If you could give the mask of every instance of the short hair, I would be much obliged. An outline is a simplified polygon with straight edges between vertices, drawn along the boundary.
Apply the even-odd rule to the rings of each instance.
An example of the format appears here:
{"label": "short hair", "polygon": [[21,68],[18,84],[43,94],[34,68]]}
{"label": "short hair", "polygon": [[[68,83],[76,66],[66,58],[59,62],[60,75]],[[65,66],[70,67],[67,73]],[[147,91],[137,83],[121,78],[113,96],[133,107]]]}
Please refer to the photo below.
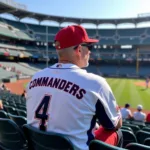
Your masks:
{"label": "short hair", "polygon": [[131,107],[129,106],[131,105],[127,103],[126,105],[125,103],[125,108]]}

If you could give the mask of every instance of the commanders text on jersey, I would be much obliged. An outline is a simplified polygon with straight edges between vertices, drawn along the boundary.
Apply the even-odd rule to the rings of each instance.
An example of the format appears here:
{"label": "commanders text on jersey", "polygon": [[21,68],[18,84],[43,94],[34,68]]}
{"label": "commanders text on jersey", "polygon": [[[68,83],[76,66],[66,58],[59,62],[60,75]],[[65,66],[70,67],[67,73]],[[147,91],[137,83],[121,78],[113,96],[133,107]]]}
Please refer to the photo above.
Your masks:
{"label": "commanders text on jersey", "polygon": [[38,78],[31,81],[29,85],[29,89],[30,89],[40,86],[44,86],[54,88],[58,88],[56,89],[62,90],[73,95],[74,97],[75,95],[77,99],[82,99],[84,95],[85,93],[86,95],[86,91],[74,83],[67,81],[63,79],[56,78],[44,77],[40,77],[42,78]]}

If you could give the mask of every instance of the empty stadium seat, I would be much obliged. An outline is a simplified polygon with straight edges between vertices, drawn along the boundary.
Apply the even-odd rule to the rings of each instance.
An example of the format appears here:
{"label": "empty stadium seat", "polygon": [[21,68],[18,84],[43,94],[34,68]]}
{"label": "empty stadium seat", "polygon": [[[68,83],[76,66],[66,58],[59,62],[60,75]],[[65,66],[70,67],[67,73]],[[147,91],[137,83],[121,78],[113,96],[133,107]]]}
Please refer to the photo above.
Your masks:
{"label": "empty stadium seat", "polygon": [[11,106],[4,106],[5,110],[6,108],[7,113],[9,113],[14,115],[18,115],[18,114],[15,108]]}
{"label": "empty stadium seat", "polygon": [[0,145],[2,145],[5,149],[6,150],[27,150],[27,145],[26,140],[23,134],[20,129],[12,120],[8,119],[0,118]]}
{"label": "empty stadium seat", "polygon": [[11,115],[13,114],[8,113],[9,118],[12,120],[22,129],[22,126],[27,123],[27,119],[25,117],[21,116]]}
{"label": "empty stadium seat", "polygon": [[105,143],[99,140],[93,140],[90,142],[89,149],[90,150],[123,150],[123,148],[116,147]]}
{"label": "empty stadium seat", "polygon": [[19,116],[22,116],[26,118],[27,116],[27,115],[26,111],[20,109],[16,109],[16,111],[17,111]]}
{"label": "empty stadium seat", "polygon": [[147,137],[144,141],[144,145],[150,146],[150,136],[148,139]]}
{"label": "empty stadium seat", "polygon": [[40,130],[31,126],[27,124],[23,126],[24,132],[26,137],[28,141],[28,145],[29,149],[34,150],[46,150],[50,149],[57,150],[75,150],[72,144],[69,139],[68,139],[60,134],[56,134],[56,133],[40,131]]}
{"label": "empty stadium seat", "polygon": [[126,126],[122,126],[121,129],[128,130],[133,132],[132,128]]}
{"label": "empty stadium seat", "polygon": [[3,110],[0,110],[0,118],[8,118],[8,117],[7,113]]}
{"label": "empty stadium seat", "polygon": [[136,132],[140,130],[140,127],[136,125],[130,124],[123,124],[123,126],[125,126],[130,127],[133,131],[135,135],[136,133]]}
{"label": "empty stadium seat", "polygon": [[148,146],[137,143],[132,143],[128,144],[125,148],[129,150],[150,150],[150,147]]}
{"label": "empty stadium seat", "polygon": [[140,131],[137,132],[136,135],[138,143],[143,144],[145,139],[150,137],[150,132],[140,130]]}
{"label": "empty stadium seat", "polygon": [[134,121],[131,121],[132,124],[137,125],[142,129],[142,128],[146,126],[144,122],[138,121],[132,120]]}
{"label": "empty stadium seat", "polygon": [[132,142],[135,142],[136,144],[137,140],[136,137],[133,132],[128,130],[122,129],[121,129],[123,136],[123,147],[124,147],[128,144]]}
{"label": "empty stadium seat", "polygon": [[143,132],[144,131],[150,132],[150,127],[146,127],[142,128]]}

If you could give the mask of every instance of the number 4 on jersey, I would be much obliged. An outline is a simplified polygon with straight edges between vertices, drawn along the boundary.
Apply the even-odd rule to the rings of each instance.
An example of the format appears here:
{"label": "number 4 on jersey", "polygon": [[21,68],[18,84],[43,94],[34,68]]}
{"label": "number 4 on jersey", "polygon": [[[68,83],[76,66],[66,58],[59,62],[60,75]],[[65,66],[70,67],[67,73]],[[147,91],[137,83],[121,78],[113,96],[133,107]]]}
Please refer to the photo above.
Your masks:
{"label": "number 4 on jersey", "polygon": [[44,130],[45,132],[46,128],[46,121],[48,120],[48,116],[47,112],[49,107],[49,104],[51,99],[51,95],[45,95],[41,102],[37,108],[35,112],[35,118],[41,119],[40,120],[40,130]]}

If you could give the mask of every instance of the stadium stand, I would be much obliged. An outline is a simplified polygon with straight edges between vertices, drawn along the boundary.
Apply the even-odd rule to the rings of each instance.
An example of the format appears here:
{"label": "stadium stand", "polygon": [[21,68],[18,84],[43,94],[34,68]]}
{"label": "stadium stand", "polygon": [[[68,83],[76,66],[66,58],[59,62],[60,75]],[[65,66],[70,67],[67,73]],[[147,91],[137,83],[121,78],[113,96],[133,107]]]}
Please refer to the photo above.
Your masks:
{"label": "stadium stand", "polygon": [[[31,77],[34,73],[46,67],[45,62],[49,59],[49,65],[57,62],[57,55],[53,43],[55,35],[61,27],[50,26],[30,24],[12,20],[0,17],[0,66],[0,80],[14,78],[21,74],[26,75]],[[146,27],[142,28],[122,29],[114,28],[116,29],[86,29],[91,38],[99,38],[100,42],[96,45],[94,47],[91,53],[89,68],[86,68],[89,72],[108,77],[126,77],[145,78],[146,75],[150,75],[150,71],[149,67],[150,63],[150,27]],[[28,135],[26,139],[23,133],[22,127],[26,122],[26,114],[27,116],[25,99],[18,95],[7,92],[0,92],[0,99],[2,99],[4,106],[4,110],[0,110],[0,149],[26,149],[31,146],[33,146],[33,142],[31,145],[27,145],[27,140],[30,144],[30,139]],[[147,145],[150,145],[150,126],[148,122],[142,123],[128,120],[124,120],[122,129],[124,137],[124,149],[150,149]],[[11,11],[11,8],[6,6],[2,9],[5,13],[5,7],[9,10],[11,14],[21,19],[25,17],[21,15],[37,17],[36,19],[41,19],[49,17],[54,19],[54,21],[62,22],[63,18],[38,14],[34,12],[34,16],[31,12],[23,12],[20,10]],[[120,19],[106,20],[108,19],[100,20],[90,20],[87,21],[95,24],[96,22],[103,23],[111,23],[117,25],[123,22],[132,22],[139,23],[150,18],[137,19],[136,17],[128,20]],[[92,141],[90,145],[90,150],[101,149],[110,149],[119,150],[120,148],[111,146],[99,141]],[[36,137],[35,146],[39,147],[38,142],[48,142],[43,140],[43,132],[41,141],[41,137]],[[85,19],[67,18],[78,23],[84,23]],[[24,130],[28,131],[31,136],[32,134],[29,126],[24,126]],[[122,48],[121,45],[131,45],[133,48]],[[6,68],[15,68],[15,72]],[[62,145],[72,146],[68,143],[65,145],[64,140]],[[57,140],[56,145],[54,146],[60,146]],[[38,133],[33,128],[32,132]],[[52,144],[48,143],[48,148]],[[47,36],[48,38],[48,47],[47,44]]]}

